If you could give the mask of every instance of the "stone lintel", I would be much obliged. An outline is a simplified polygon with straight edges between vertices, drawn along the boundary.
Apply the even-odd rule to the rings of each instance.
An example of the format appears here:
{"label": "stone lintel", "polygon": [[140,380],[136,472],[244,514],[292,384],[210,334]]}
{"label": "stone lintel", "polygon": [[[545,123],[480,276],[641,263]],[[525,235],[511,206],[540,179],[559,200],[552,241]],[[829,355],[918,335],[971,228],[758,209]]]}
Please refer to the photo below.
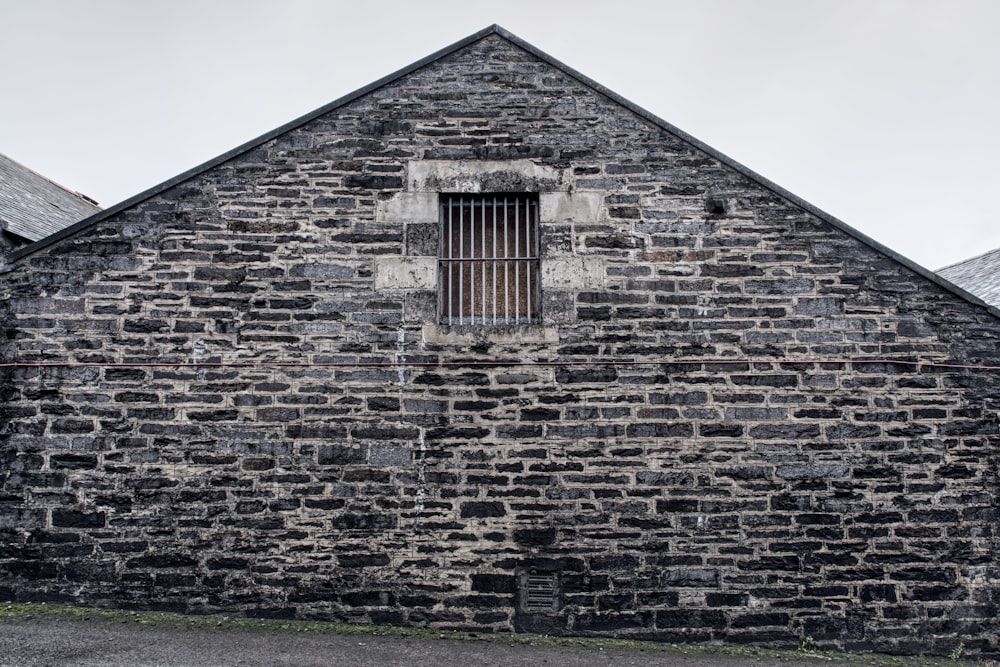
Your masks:
{"label": "stone lintel", "polygon": [[571,179],[569,171],[538,164],[530,160],[479,161],[449,160],[426,160],[409,162],[407,186],[410,192],[448,192],[467,193],[494,192],[555,192],[568,190]]}
{"label": "stone lintel", "polygon": [[539,325],[486,326],[482,325],[448,326],[433,324],[425,324],[422,329],[423,342],[439,345],[470,345],[484,341],[495,344],[559,343],[559,333],[556,328]]}

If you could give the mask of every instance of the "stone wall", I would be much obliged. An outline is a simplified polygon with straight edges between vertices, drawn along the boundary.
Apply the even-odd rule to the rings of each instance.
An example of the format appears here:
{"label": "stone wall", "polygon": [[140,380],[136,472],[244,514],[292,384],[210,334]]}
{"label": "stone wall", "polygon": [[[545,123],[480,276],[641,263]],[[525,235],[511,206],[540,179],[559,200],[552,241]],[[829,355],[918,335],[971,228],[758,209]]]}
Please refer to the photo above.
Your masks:
{"label": "stone wall", "polygon": [[[492,33],[103,218],[85,230],[26,255],[2,279],[3,366],[0,519],[0,598],[122,607],[486,630],[611,635],[663,640],[796,645],[807,636],[822,646],[947,653],[962,641],[969,653],[995,653],[997,406],[993,372],[926,365],[930,362],[1000,365],[996,317],[582,82],[531,51]],[[538,191],[540,195],[544,303],[539,325],[502,328],[436,325],[437,191]]]}

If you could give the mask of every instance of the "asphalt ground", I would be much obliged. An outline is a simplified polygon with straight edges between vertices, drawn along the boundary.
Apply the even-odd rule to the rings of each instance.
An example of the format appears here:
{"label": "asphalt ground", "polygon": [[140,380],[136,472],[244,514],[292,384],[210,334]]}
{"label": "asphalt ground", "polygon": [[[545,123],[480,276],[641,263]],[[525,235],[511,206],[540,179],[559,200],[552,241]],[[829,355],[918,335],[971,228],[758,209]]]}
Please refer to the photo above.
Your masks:
{"label": "asphalt ground", "polygon": [[562,667],[634,666],[723,667],[750,666],[817,667],[821,665],[901,667],[970,665],[974,663],[925,658],[901,658],[871,654],[856,654],[689,647],[644,643],[538,637],[439,633],[423,630],[399,630],[369,627],[359,628],[313,623],[290,623],[91,610],[21,605],[0,606],[0,667],[230,667],[319,666],[384,667],[394,666],[471,667],[487,666]]}

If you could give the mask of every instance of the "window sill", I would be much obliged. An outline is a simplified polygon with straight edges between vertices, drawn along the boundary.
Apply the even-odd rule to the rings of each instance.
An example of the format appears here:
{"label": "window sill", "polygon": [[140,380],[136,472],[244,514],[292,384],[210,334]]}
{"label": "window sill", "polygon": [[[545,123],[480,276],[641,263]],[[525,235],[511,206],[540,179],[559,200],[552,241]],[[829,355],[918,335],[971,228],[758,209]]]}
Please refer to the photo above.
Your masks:
{"label": "window sill", "polygon": [[485,341],[496,343],[559,343],[559,334],[557,328],[540,324],[476,325],[457,325],[427,324],[422,327],[422,338],[427,343],[443,345],[465,345]]}

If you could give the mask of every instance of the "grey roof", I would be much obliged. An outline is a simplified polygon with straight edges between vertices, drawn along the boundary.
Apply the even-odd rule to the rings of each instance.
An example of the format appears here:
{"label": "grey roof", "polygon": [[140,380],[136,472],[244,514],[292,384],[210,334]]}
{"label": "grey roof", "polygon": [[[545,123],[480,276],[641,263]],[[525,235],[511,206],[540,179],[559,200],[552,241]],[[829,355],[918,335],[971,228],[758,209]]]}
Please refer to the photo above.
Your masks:
{"label": "grey roof", "polygon": [[30,241],[37,241],[55,233],[99,211],[100,207],[80,194],[68,190],[0,153],[0,228]]}
{"label": "grey roof", "polygon": [[995,307],[1000,308],[1000,249],[995,249],[981,255],[941,268],[937,273],[956,285],[978,297],[988,304]]}

